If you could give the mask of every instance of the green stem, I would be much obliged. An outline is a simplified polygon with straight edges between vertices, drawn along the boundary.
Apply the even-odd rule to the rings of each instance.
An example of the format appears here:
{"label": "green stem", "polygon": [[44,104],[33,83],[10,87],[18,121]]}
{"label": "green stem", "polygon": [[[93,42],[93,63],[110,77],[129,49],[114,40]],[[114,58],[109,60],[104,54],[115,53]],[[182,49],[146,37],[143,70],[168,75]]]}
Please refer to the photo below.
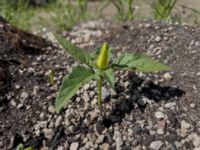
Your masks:
{"label": "green stem", "polygon": [[102,106],[102,83],[103,77],[102,79],[101,75],[98,81],[98,104],[100,110]]}

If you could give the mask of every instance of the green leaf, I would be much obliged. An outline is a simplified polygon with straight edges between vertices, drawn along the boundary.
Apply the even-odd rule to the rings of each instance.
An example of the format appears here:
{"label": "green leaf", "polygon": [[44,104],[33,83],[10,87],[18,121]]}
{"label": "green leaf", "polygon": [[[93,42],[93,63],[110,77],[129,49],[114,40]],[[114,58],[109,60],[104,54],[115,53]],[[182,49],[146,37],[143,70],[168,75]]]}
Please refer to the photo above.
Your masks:
{"label": "green leaf", "polygon": [[19,144],[16,149],[17,150],[24,150],[24,148],[23,144]]}
{"label": "green leaf", "polygon": [[113,61],[112,68],[116,69],[133,70],[137,70],[143,72],[163,71],[171,70],[169,69],[171,68],[149,57],[142,54],[136,53],[131,53],[133,54],[126,53],[117,58]]}
{"label": "green leaf", "polygon": [[[92,59],[96,61],[97,58],[100,52],[101,48],[101,46],[97,47],[96,48],[94,53],[93,51],[92,55],[91,53]],[[109,55],[109,59],[112,59],[113,56],[112,53],[114,50],[113,49],[109,47],[109,53],[108,51]]]}
{"label": "green leaf", "polygon": [[74,68],[72,72],[69,76],[65,76],[62,82],[62,84],[58,93],[56,100],[56,112],[59,112],[60,110],[63,106],[65,104],[68,102],[69,102],[70,99],[76,92],[80,87],[82,84],[87,82],[94,78],[96,78],[98,77],[93,70],[90,69],[82,66],[78,66]]}
{"label": "green leaf", "polygon": [[33,148],[31,147],[29,147],[24,150],[33,150]]}
{"label": "green leaf", "polygon": [[112,68],[108,69],[104,71],[103,70],[104,77],[108,82],[114,91],[115,89],[115,77],[114,72]]}
{"label": "green leaf", "polygon": [[74,59],[78,60],[82,63],[86,63],[84,64],[89,65],[89,63],[92,59],[92,57],[83,49],[79,47],[78,47],[70,42],[66,40],[60,36],[59,35],[55,35],[55,36],[58,41],[63,47]]}

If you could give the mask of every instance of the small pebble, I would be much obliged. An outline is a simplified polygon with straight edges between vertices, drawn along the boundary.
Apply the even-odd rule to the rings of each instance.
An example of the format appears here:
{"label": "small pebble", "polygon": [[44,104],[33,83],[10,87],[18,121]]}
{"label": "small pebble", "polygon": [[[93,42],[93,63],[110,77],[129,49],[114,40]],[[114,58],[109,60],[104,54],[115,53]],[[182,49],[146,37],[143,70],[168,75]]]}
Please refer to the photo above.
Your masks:
{"label": "small pebble", "polygon": [[51,113],[54,113],[55,111],[55,109],[53,105],[52,105],[48,107],[48,111]]}
{"label": "small pebble", "polygon": [[160,42],[161,41],[161,37],[160,36],[156,36],[155,39],[156,42]]}
{"label": "small pebble", "polygon": [[150,148],[154,150],[160,150],[163,144],[163,142],[161,141],[154,141],[150,144]]}
{"label": "small pebble", "polygon": [[168,81],[172,79],[172,75],[168,72],[164,74],[163,77],[166,81]]}
{"label": "small pebble", "polygon": [[45,138],[48,138],[46,139],[51,140],[53,138],[54,134],[54,130],[52,129],[48,129],[47,128],[43,129],[43,130]]}
{"label": "small pebble", "polygon": [[19,84],[15,85],[16,90],[17,89],[20,89],[21,87],[21,85],[17,85]]}
{"label": "small pebble", "polygon": [[29,94],[26,92],[22,92],[21,96],[21,100],[22,99],[24,100],[28,98]]}
{"label": "small pebble", "polygon": [[165,117],[164,113],[160,112],[162,111],[158,111],[156,112],[155,113],[155,117],[158,119],[163,119]]}
{"label": "small pebble", "polygon": [[195,108],[197,106],[193,103],[191,103],[190,106],[190,108]]}
{"label": "small pebble", "polygon": [[110,145],[108,143],[104,143],[101,145],[101,149],[104,150],[109,150],[110,149]]}
{"label": "small pebble", "polygon": [[164,106],[164,107],[169,109],[174,107],[176,104],[175,102],[168,102],[170,103],[166,103]]}
{"label": "small pebble", "polygon": [[72,144],[71,142],[70,149],[71,150],[78,150],[79,144],[78,142],[73,142]]}

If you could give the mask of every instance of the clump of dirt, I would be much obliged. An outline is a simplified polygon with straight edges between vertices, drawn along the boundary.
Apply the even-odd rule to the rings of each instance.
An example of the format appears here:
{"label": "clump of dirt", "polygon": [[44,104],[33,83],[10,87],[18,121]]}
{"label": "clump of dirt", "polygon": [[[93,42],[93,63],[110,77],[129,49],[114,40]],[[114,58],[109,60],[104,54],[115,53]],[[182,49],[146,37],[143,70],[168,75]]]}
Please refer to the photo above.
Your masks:
{"label": "clump of dirt", "polygon": [[3,95],[7,93],[6,92],[5,89],[9,89],[7,87],[11,76],[9,72],[9,65],[18,64],[18,65],[23,64],[25,65],[28,61],[27,54],[39,54],[43,52],[45,47],[46,47],[51,43],[49,43],[42,38],[31,33],[22,30],[7,23],[0,23],[0,73],[1,75],[0,79],[1,99],[3,99]]}

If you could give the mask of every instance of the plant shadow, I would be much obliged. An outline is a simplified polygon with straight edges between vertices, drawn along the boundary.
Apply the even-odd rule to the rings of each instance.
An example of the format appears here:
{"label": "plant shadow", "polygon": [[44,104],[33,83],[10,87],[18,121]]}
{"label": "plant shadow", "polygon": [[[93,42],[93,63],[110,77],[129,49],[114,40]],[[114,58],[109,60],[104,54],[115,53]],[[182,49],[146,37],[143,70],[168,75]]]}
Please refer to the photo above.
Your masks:
{"label": "plant shadow", "polygon": [[[124,93],[127,94],[129,98],[125,98],[125,97],[121,99],[115,103],[113,108],[110,112],[109,115],[105,116],[102,122],[105,127],[109,127],[113,124],[119,122],[121,122],[125,115],[131,112],[135,107],[137,104],[137,108],[142,112],[144,112],[146,107],[148,104],[143,101],[143,98],[146,98],[155,102],[166,101],[170,100],[171,98],[180,97],[184,95],[185,93],[184,91],[178,88],[169,86],[163,86],[157,85],[155,84],[151,81],[147,83],[142,88],[141,84],[145,81],[135,74],[133,74],[131,78],[129,80],[129,86],[128,92]],[[117,90],[116,88],[117,93],[120,93],[126,89],[119,85],[117,85]]]}

